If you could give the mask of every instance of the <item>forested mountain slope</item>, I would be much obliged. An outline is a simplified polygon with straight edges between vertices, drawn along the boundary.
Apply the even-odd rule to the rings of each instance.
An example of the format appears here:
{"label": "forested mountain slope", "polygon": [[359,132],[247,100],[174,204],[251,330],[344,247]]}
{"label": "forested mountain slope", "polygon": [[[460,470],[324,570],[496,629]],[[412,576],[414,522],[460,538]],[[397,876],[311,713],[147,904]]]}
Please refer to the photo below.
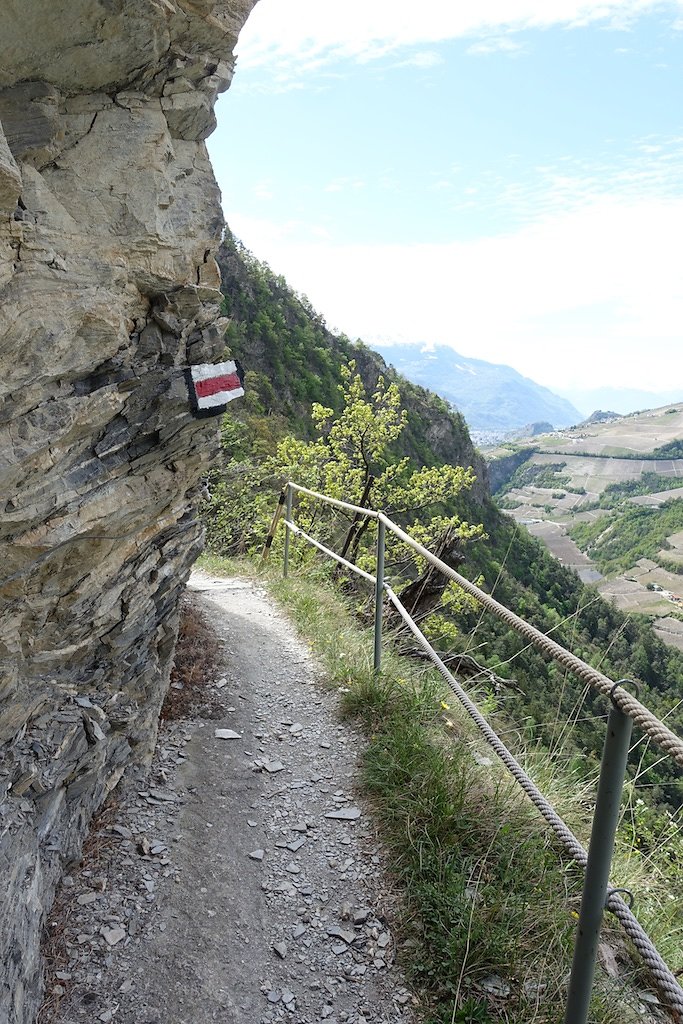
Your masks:
{"label": "forested mountain slope", "polygon": [[[306,440],[316,433],[309,409],[314,402],[340,410],[342,369],[352,358],[368,390],[375,389],[378,373],[397,381],[408,416],[408,425],[394,444],[395,459],[408,455],[416,466],[473,465],[479,476],[475,487],[456,509],[472,523],[483,523],[487,539],[467,541],[462,572],[470,578],[483,577],[484,587],[512,609],[614,679],[637,676],[644,685],[640,697],[676,731],[683,732],[683,654],[662,644],[644,619],[622,614],[553,558],[543,546],[492,504],[479,456],[462,419],[434,395],[399,378],[373,351],[330,332],[309,303],[231,239],[221,249],[226,313],[233,318],[227,338],[231,355],[242,359],[246,373],[246,398],[231,405],[224,426],[225,467],[214,480],[215,493],[229,496],[239,510],[231,513],[215,499],[207,511],[209,542],[215,549],[227,552],[261,545],[265,534],[263,512],[256,514],[257,505],[272,510],[281,481],[258,474],[258,467],[287,433]],[[480,676],[477,684],[487,689],[507,728],[512,721],[529,742],[539,741],[587,771],[596,760],[604,738],[604,703],[533,651],[499,620],[456,602],[440,609],[436,634],[443,651],[467,653],[498,676],[497,684]],[[683,790],[674,764],[639,746],[637,753],[650,797],[678,807],[683,801]]]}
{"label": "forested mountain slope", "polygon": [[258,261],[237,241],[228,235],[219,252],[226,314],[232,318],[227,337],[231,354],[242,362],[246,373],[245,412],[235,411],[254,428],[259,417],[261,434],[267,424],[272,438],[290,430],[303,437],[312,436],[311,405],[314,401],[337,410],[340,406],[339,367],[353,358],[368,390],[374,388],[380,374],[390,381],[399,381],[403,403],[409,419],[401,440],[401,453],[424,465],[449,463],[473,466],[478,477],[473,494],[481,501],[488,495],[485,461],[474,448],[463,416],[450,410],[447,402],[421,386],[410,383],[386,365],[381,356],[360,343],[353,344],[345,335],[332,333],[305,297],[296,295],[283,278],[273,274],[267,265]]}

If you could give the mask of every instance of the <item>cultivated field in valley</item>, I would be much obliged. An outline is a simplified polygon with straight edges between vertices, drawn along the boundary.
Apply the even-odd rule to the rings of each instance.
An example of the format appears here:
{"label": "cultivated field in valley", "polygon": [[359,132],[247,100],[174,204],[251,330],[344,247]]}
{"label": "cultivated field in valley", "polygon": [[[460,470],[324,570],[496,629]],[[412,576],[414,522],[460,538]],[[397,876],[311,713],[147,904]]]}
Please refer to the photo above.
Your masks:
{"label": "cultivated field in valley", "polygon": [[[683,571],[683,531],[677,530],[666,537],[660,553],[648,552],[651,557],[633,557],[633,565],[624,565],[618,575],[604,576],[591,557],[590,547],[584,552],[568,533],[578,523],[593,523],[604,518],[606,531],[619,532],[620,513],[629,507],[658,508],[683,499],[683,487],[673,482],[683,480],[683,457],[658,457],[657,449],[683,439],[683,407],[672,406],[597,423],[590,423],[517,443],[517,447],[536,449],[497,495],[500,506],[537,536],[562,563],[576,571],[584,582],[595,582],[603,595],[613,600],[622,610],[652,615],[659,636],[677,646],[683,646],[683,573],[673,571],[678,564]],[[509,444],[486,454],[492,460],[511,453]]]}
{"label": "cultivated field in valley", "polygon": [[614,418],[604,423],[586,423],[536,439],[541,450],[574,454],[583,452],[612,457],[650,453],[657,448],[683,438],[683,408],[675,405]]}

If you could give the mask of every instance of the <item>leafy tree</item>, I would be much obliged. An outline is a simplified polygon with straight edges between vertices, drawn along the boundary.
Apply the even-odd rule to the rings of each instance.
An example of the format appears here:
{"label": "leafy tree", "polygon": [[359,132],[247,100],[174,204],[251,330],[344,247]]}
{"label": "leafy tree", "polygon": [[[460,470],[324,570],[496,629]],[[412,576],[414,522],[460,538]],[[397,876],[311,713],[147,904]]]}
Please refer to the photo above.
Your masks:
{"label": "leafy tree", "polygon": [[[406,417],[397,385],[379,378],[375,391],[369,396],[352,360],[342,369],[341,410],[336,417],[332,409],[314,402],[311,413],[317,435],[310,441],[288,434],[276,444],[275,452],[258,460],[244,448],[245,426],[227,417],[223,427],[223,448],[231,459],[222,475],[213,481],[212,498],[207,512],[209,541],[213,548],[226,551],[252,549],[262,541],[278,487],[291,480],[308,488],[362,507],[378,507],[407,527],[426,546],[443,540],[447,534],[453,551],[466,541],[483,536],[483,527],[462,520],[454,509],[454,501],[475,482],[472,469],[455,466],[414,468],[407,457],[396,459],[391,448],[405,427]],[[304,529],[316,529],[316,537],[329,544],[342,546],[348,559],[368,560],[368,535],[372,520],[352,518],[303,495],[297,506],[297,519]],[[405,557],[404,545],[395,544],[393,558]],[[421,560],[409,556],[418,568]]]}
{"label": "leafy tree", "polygon": [[[310,441],[288,434],[279,441],[274,452],[258,464],[236,461],[214,488],[209,516],[209,538],[213,547],[242,550],[252,548],[263,541],[276,490],[288,480],[356,506],[380,509],[402,524],[420,542],[450,564],[458,565],[464,560],[463,547],[467,542],[484,536],[483,526],[464,521],[455,509],[455,501],[475,482],[472,468],[450,466],[413,468],[408,457],[396,459],[391,448],[405,427],[406,417],[398,387],[380,377],[373,393],[368,395],[353,361],[342,368],[341,411],[335,416],[333,409],[314,402],[311,414],[317,435]],[[305,495],[297,495],[296,523],[350,561],[373,571],[375,555],[375,520],[337,509]],[[387,561],[411,582],[402,593],[411,611],[426,615],[442,605],[447,613],[462,609],[469,600],[440,573],[435,573],[413,549],[389,533],[387,540]],[[228,420],[223,431],[223,444],[239,457],[243,428]],[[440,618],[430,624],[431,631],[447,637],[456,632],[452,619]],[[314,548],[300,544],[297,556],[303,562],[318,558]]]}

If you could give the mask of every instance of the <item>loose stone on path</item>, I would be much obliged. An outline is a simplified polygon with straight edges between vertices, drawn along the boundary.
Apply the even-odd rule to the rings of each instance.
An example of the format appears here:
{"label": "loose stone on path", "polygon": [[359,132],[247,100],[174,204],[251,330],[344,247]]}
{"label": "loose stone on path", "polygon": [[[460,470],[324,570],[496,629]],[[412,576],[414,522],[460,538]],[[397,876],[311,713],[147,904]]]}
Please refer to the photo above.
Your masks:
{"label": "loose stone on path", "polygon": [[135,1024],[320,1024],[417,1024],[412,998],[395,963],[396,945],[390,933],[396,898],[381,873],[382,853],[369,815],[353,800],[363,739],[348,724],[338,722],[337,695],[317,687],[318,669],[282,614],[259,588],[243,580],[225,580],[196,573],[191,585],[204,593],[197,598],[216,636],[225,638],[222,662],[207,685],[211,695],[210,713],[163,728],[150,775],[136,777],[107,832],[110,857],[96,876],[72,875],[69,903],[77,911],[57,973],[51,982],[66,989],[52,1012],[40,1024],[78,1024],[80,1020]]}
{"label": "loose stone on path", "polygon": [[351,807],[349,808],[343,808],[325,813],[325,818],[349,821],[356,820],[361,816],[361,810],[355,807]]}

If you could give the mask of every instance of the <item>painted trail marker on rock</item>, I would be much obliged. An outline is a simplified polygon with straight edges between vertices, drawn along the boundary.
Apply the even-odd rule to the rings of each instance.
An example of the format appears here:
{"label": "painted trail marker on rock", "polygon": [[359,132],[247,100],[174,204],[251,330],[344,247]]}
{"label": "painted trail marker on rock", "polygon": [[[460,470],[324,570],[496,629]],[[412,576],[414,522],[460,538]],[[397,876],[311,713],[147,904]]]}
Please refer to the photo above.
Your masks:
{"label": "painted trail marker on rock", "polygon": [[214,364],[196,364],[187,368],[185,374],[190,402],[194,416],[201,417],[219,415],[224,412],[229,402],[244,395],[244,372],[239,361],[230,360]]}

